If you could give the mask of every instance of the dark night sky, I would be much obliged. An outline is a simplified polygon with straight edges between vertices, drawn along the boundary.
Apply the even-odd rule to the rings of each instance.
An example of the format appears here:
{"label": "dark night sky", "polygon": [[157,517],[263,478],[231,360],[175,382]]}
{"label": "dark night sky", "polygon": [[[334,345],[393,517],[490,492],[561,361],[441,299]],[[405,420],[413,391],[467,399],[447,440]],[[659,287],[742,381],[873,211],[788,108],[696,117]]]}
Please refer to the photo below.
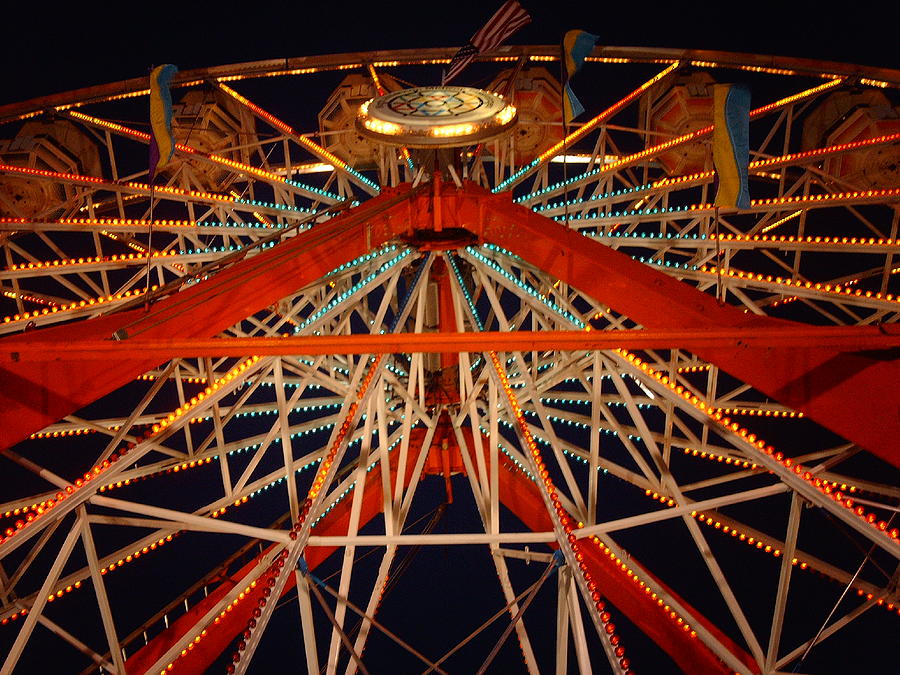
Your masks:
{"label": "dark night sky", "polygon": [[[6,29],[0,47],[7,55],[0,102],[10,102],[78,87],[130,78],[146,73],[149,65],[170,62],[183,69],[261,59],[379,49],[462,45],[501,3],[466,0],[428,3],[403,0],[388,2],[252,2],[252,15],[211,3],[167,3],[174,11],[158,20],[134,18],[132,12],[151,14],[136,4],[127,8],[121,3],[74,3],[53,10],[41,3],[17,3],[3,12]],[[833,10],[824,2],[673,2],[530,1],[524,2],[534,20],[509,41],[522,44],[554,44],[572,27],[599,34],[601,44],[716,49],[825,59],[888,67],[900,67],[895,35],[900,12],[893,3],[867,0],[844,5],[853,11]]]}
{"label": "dark night sky", "polygon": [[[146,74],[151,64],[174,62],[181,70],[253,60],[368,50],[462,45],[482,24],[502,0],[456,0],[314,3],[295,0],[291,2],[247,2],[228,9],[224,3],[167,3],[173,13],[159,19],[160,31],[150,18],[125,18],[136,13],[150,14],[149,3],[74,3],[52,11],[42,2],[19,3],[3,10],[5,29],[0,42],[0,52],[5,54],[0,104]],[[821,2],[777,2],[766,0],[752,3],[555,1],[522,0],[534,20],[509,41],[520,44],[554,44],[572,27],[598,34],[603,45],[712,49],[824,59],[900,69],[896,34],[900,12],[892,2],[859,1],[845,4],[854,13],[845,15]],[[430,547],[420,555],[418,569],[408,578],[407,594],[418,583],[432,591],[434,612],[462,613],[490,587],[492,612],[501,600],[483,548],[462,560],[451,560],[443,547]],[[653,667],[660,660],[653,645],[634,636],[627,642],[642,674],[672,672]],[[296,640],[275,657],[262,646],[254,672],[272,672],[292,659],[302,659],[302,648]],[[470,504],[461,503],[437,531],[473,530],[474,519]],[[419,617],[401,603],[385,607],[384,621],[396,627],[405,621],[425,623],[437,617]],[[279,639],[279,623],[287,636],[296,630],[296,604],[290,611],[278,614],[271,640]],[[425,631],[416,644],[432,655],[450,646],[428,643],[425,636],[440,633]],[[487,568],[487,580],[473,581],[469,565]],[[498,661],[515,664],[520,658],[511,646]],[[519,588],[536,579],[540,570],[532,565]],[[439,504],[441,490],[436,488],[429,498]],[[376,642],[367,655],[375,657]],[[372,672],[388,672],[387,665]],[[468,669],[459,661],[460,673]]]}

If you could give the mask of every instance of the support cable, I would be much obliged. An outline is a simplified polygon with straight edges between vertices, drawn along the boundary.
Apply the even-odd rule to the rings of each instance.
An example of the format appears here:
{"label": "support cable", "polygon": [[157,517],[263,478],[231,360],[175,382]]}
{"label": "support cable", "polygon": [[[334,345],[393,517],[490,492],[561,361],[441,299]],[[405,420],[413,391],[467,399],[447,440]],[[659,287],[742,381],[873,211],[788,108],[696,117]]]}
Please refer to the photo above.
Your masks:
{"label": "support cable", "polygon": [[561,549],[557,549],[553,555],[553,559],[544,571],[536,584],[534,584],[531,591],[518,610],[477,672],[477,675],[484,675],[487,669],[526,610],[534,599],[537,593],[546,581],[555,570],[563,565],[565,562]]}
{"label": "support cable", "polygon": [[[438,666],[375,619],[367,614],[348,599],[327,585],[320,579],[311,573],[305,565],[305,561],[301,557],[301,573],[311,581],[310,587],[320,598],[321,596],[316,586],[320,587],[341,603],[358,614],[362,619],[367,620],[402,647],[427,664],[430,668],[447,675],[446,671],[442,670]],[[341,631],[341,638],[349,648],[349,638]],[[357,659],[357,665],[364,670],[360,661]],[[323,598],[323,605],[325,607]]]}
{"label": "support cable", "polygon": [[[511,600],[455,646],[437,661],[436,665],[441,664],[460,649],[467,644],[500,617],[509,612],[513,605],[522,600],[534,591],[535,587],[544,582],[542,577],[518,595]],[[421,675],[428,675],[433,669],[429,669]]]}
{"label": "support cable", "polygon": [[[806,648],[804,652],[791,671],[796,673],[805,660],[812,649],[816,644],[839,606],[846,596],[863,569],[865,565],[869,560],[877,545],[872,544],[856,571],[845,587],[814,637]],[[888,528],[892,522],[895,514],[892,515],[888,522]]]}

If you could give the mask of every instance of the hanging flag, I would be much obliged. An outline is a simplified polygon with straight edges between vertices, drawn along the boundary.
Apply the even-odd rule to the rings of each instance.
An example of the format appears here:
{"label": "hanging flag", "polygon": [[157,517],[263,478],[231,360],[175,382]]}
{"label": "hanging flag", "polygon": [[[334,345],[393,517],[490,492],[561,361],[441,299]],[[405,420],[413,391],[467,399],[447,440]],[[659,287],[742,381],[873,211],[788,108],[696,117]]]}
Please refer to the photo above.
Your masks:
{"label": "hanging flag", "polygon": [[571,30],[565,34],[562,44],[562,57],[566,73],[566,77],[563,87],[564,124],[568,125],[574,118],[583,113],[584,109],[575,95],[570,85],[571,78],[579,71],[586,57],[591,51],[599,38],[595,35],[579,30]]}
{"label": "hanging flag", "polygon": [[531,17],[520,4],[517,0],[507,0],[492,17],[471,39],[468,44],[462,47],[452,59],[442,78],[442,85],[446,84],[467,66],[477,54],[495,49],[520,28],[530,23]]}
{"label": "hanging flag", "polygon": [[730,85],[716,84],[714,88],[714,110],[713,159],[718,178],[718,188],[715,201],[716,206],[746,209],[750,207],[750,200],[748,182],[750,89],[745,85]]}
{"label": "hanging flag", "polygon": [[169,84],[177,69],[174,65],[167,64],[156,67],[152,72],[150,78],[150,113],[151,135],[149,151],[149,171],[148,182],[152,184],[157,171],[163,168],[170,160],[175,150],[175,140],[171,129],[172,109],[172,103]]}

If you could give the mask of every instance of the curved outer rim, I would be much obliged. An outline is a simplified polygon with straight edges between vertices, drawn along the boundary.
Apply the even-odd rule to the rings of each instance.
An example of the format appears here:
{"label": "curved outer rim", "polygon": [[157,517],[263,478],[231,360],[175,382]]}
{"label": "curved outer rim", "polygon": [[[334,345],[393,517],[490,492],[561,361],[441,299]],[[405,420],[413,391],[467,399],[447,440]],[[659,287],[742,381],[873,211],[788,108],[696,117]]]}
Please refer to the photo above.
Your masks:
{"label": "curved outer rim", "polygon": [[[802,58],[690,49],[606,46],[594,48],[591,58],[626,59],[637,62],[697,61],[717,64],[721,67],[763,68],[788,70],[799,76],[834,76],[865,78],[881,81],[890,87],[900,88],[900,70]],[[388,50],[297,57],[247,62],[181,71],[173,80],[173,86],[188,86],[207,79],[231,80],[297,74],[306,69],[319,71],[352,69],[362,67],[367,63],[387,65],[421,64],[433,61],[437,64],[449,62],[458,47],[440,48]],[[140,95],[148,86],[147,76],[78,89],[0,106],[0,124],[9,122],[55,108],[101,101],[114,97]],[[522,56],[528,56],[558,59],[559,45],[517,45],[504,47],[476,57],[475,61],[514,60]]]}

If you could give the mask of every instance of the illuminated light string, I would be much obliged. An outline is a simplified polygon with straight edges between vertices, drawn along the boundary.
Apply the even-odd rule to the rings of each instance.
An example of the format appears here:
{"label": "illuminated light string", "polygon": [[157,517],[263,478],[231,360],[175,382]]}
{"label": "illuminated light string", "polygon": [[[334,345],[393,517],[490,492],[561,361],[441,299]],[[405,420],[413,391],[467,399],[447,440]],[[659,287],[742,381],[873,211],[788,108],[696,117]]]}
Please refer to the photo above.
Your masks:
{"label": "illuminated light string", "polygon": [[[623,57],[604,57],[586,56],[584,61],[588,62],[614,64],[624,64],[636,62],[632,59]],[[558,57],[554,57],[532,57],[536,59],[553,61],[558,60]],[[653,59],[652,63],[670,63],[672,60]]]}
{"label": "illuminated light string", "polygon": [[27,293],[19,291],[4,290],[2,293],[3,296],[14,300],[20,300],[32,302],[36,304],[43,305],[49,307],[58,307],[58,303],[54,301]]}
{"label": "illuminated light string", "polygon": [[[879,145],[893,143],[900,140],[900,132],[862,140],[833,145],[802,152],[788,154],[749,162],[748,169],[764,175],[760,170],[803,160],[813,160],[826,156]],[[601,201],[660,188],[710,181],[715,177],[716,172],[711,170],[673,177],[664,177],[649,183],[629,188],[625,188],[601,194],[593,195],[586,201]],[[514,203],[522,203],[559,190],[570,185],[581,182],[608,171],[608,165],[602,165],[591,170],[514,199]],[[572,202],[559,202],[533,207],[538,212],[582,202],[583,200]]]}
{"label": "illuminated light string", "polygon": [[[368,253],[360,255],[352,260],[338,266],[325,275],[322,279],[328,279],[355,268],[365,263],[392,252],[398,250],[399,246],[395,244],[389,244]],[[313,361],[308,361],[306,365],[312,365]]]}
{"label": "illuminated light string", "polygon": [[800,411],[775,409],[753,408],[744,407],[738,408],[724,407],[726,408],[713,408],[714,412],[720,412],[727,415],[742,415],[766,417],[801,418],[805,417],[804,413]]}
{"label": "illuminated light string", "polygon": [[[218,193],[194,191],[167,185],[157,185],[153,187],[154,193],[184,197],[215,202],[222,202],[295,213],[314,214],[315,210],[284,204],[279,204],[255,200],[241,199]],[[0,163],[0,171],[75,182],[81,182],[103,186],[114,191],[121,188],[138,190],[149,195],[151,188],[149,184],[131,181],[119,183],[97,177],[10,165]]]}
{"label": "illuminated light string", "polygon": [[334,154],[295,131],[292,127],[224,84],[222,77],[217,80],[219,88],[273,126],[291,137],[319,158],[348,173],[374,190],[377,195],[380,191],[380,186],[374,181],[354,169]]}
{"label": "illuminated light string", "polygon": [[[180,531],[160,538],[119,558],[108,565],[104,564],[100,569],[100,574],[104,576],[110,572],[147,554],[158,549],[168,543],[181,534]],[[53,591],[46,598],[49,603],[82,587],[83,580],[76,580]],[[0,620],[0,625],[5,625],[25,616],[29,610],[25,608]]]}
{"label": "illuminated light string", "polygon": [[[120,218],[62,218],[56,221],[29,221],[25,219],[0,218],[0,223],[26,223],[35,222],[39,224],[54,224],[84,226],[99,226],[108,228],[125,227],[146,228],[151,221],[142,219]],[[154,227],[181,228],[194,228],[203,226],[210,227],[222,226],[235,227],[240,226],[253,227],[255,224],[234,224],[180,220],[159,219],[153,221]]]}
{"label": "illuminated light string", "polygon": [[[173,535],[169,535],[149,545],[138,549],[101,568],[100,572],[104,575],[146,554],[167,542],[172,541]],[[141,477],[141,480],[205,465],[219,459],[218,455],[174,465],[158,472]],[[268,490],[272,487],[284,481],[285,477],[280,477],[235,500],[231,506],[236,507],[245,504],[252,498]],[[335,498],[325,509],[322,514],[312,525],[313,527],[345,497],[353,488],[355,481],[349,488]],[[51,593],[48,597],[48,601],[52,601],[73,590],[81,587],[81,580]],[[138,479],[126,479],[113,484],[100,487],[101,492],[135,483]],[[226,513],[229,507],[222,507],[212,511],[209,517],[218,518]],[[320,462],[322,458],[318,458],[295,470],[297,474]],[[244,448],[228,451],[229,455],[260,447],[260,443]],[[392,451],[402,439],[398,438],[388,447],[388,452]],[[42,507],[46,502],[33,505],[32,509],[42,512]],[[14,615],[2,620],[3,624],[16,619],[19,615]],[[15,515],[26,512],[29,507],[14,510]],[[375,460],[366,470],[370,472],[380,460]],[[350,445],[362,442],[360,437],[350,442]],[[393,421],[389,425],[395,428],[401,422]],[[333,426],[333,424],[327,424],[314,430]],[[372,436],[377,435],[379,430],[373,429]],[[178,531],[173,536],[177,536],[182,533]],[[275,440],[280,443],[280,438]],[[297,434],[291,434],[292,438]],[[418,420],[417,425],[422,423]]]}
{"label": "illuminated light string", "polygon": [[[348,63],[277,69],[218,76],[216,82],[230,82],[243,80],[314,74],[320,72],[353,70],[363,68],[365,64],[359,63]],[[63,111],[77,108],[90,103],[100,103],[144,96],[149,95],[149,89],[139,89],[60,105],[51,108],[57,111]],[[689,63],[698,67],[718,67],[780,75],[798,74],[788,69],[733,63],[725,64],[709,61],[693,60]],[[401,65],[444,65],[450,62],[451,58],[409,58],[394,60],[373,62],[375,67],[385,66],[390,67]],[[601,57],[589,56],[584,59],[588,62],[615,64],[625,64],[638,62],[664,64],[672,63],[674,59],[636,59],[621,57]],[[861,77],[859,83],[884,89],[892,85],[888,82],[881,80]],[[559,60],[559,56],[545,55],[529,55],[528,59],[533,62],[551,62]],[[44,114],[46,110],[40,109],[9,118],[9,121],[23,120]],[[516,60],[514,56],[482,57],[478,59],[490,62],[510,62]],[[180,88],[201,85],[204,81],[199,79],[192,81],[176,83],[172,85]],[[841,76],[831,73],[815,73],[817,77],[836,78]]]}
{"label": "illuminated light string", "polygon": [[859,83],[880,88],[887,88],[891,84],[885,81],[868,78],[860,78]]}
{"label": "illuminated light string", "polygon": [[783,224],[801,215],[803,212],[802,210],[798,210],[793,213],[781,218],[770,224],[762,228],[761,233],[764,235],[778,227]]}
{"label": "illuminated light string", "polygon": [[[893,143],[900,139],[900,132],[856,141],[838,144],[796,153],[792,153],[749,162],[748,169],[769,176],[761,172],[764,169],[805,160],[814,160],[826,156],[879,145]],[[514,199],[515,203],[523,203],[544,195],[555,192],[565,187],[614,170],[624,164],[644,158],[644,154],[650,154],[668,149],[674,144],[681,144],[695,139],[695,135],[711,132],[712,127],[706,127],[646,149],[640,153],[621,158],[609,164],[604,164],[591,170]],[[712,180],[716,172],[710,170],[681,176],[665,177],[643,185],[592,196],[589,201],[605,200],[614,197],[665,187]],[[540,210],[562,207],[562,202],[543,206]]]}
{"label": "illuminated light string", "polygon": [[[252,593],[261,583],[265,583],[264,590],[270,592],[265,594],[265,598],[261,599],[257,602],[263,602],[268,596],[271,591],[268,582],[273,576],[277,576],[275,572],[279,573],[284,564],[284,556],[287,552],[283,550],[258,578],[251,581],[213,620],[212,624],[217,625],[244,600],[250,597]],[[167,666],[160,671],[160,675],[166,675],[173,670],[176,661],[180,658],[185,656],[208,635],[208,629],[202,629],[174,658]]]}
{"label": "illuminated light string", "polygon": [[[493,192],[497,192],[518,180],[548,157],[555,154],[564,147],[571,146],[592,128],[628,103],[647,88],[670,72],[680,64],[676,61],[672,65],[603,113],[594,118],[564,139],[543,153],[530,164],[525,166],[495,187]],[[710,125],[681,135],[627,156],[618,159],[595,170],[599,173],[611,172],[678,146],[696,140],[712,133],[714,125]],[[844,78],[836,77],[820,85],[778,100],[750,111],[750,120],[762,116],[771,111],[835,87],[843,82]]]}
{"label": "illuminated light string", "polygon": [[[742,70],[752,72],[781,75],[798,75],[797,71],[789,69],[761,66],[753,66],[749,65],[728,63],[724,64],[708,61],[694,60],[690,62],[692,66],[710,68],[722,68]],[[831,79],[834,77],[829,74],[820,74],[819,76],[825,78]]]}
{"label": "illuminated light string", "polygon": [[[687,455],[721,463],[732,464],[745,468],[756,469],[761,468],[755,463],[749,462],[743,459],[719,455],[715,453],[694,448],[687,447],[683,449],[684,454]],[[867,492],[867,490],[845,482],[831,481],[823,479],[823,485],[830,486],[832,490],[839,490],[846,493],[854,494],[858,492]]]}
{"label": "illuminated light string", "polygon": [[[713,242],[720,241],[725,249],[737,244],[744,245],[770,244],[774,247],[781,245],[820,247],[849,246],[864,248],[900,247],[900,239],[865,237],[802,235],[734,234],[687,234],[647,232],[624,232],[616,234],[602,233],[584,229],[582,233],[592,238],[608,240],[636,240],[634,246],[640,246],[658,242],[677,246],[682,242],[689,244],[706,241]],[[802,212],[786,217],[791,219]],[[780,225],[780,221],[772,225]]]}
{"label": "illuminated light string", "polygon": [[[589,460],[578,452],[564,447],[562,453],[583,464],[590,464]],[[550,441],[544,437],[538,432],[532,432],[533,439],[548,449],[552,449],[552,445]],[[597,431],[616,437],[622,436],[616,431],[608,428],[602,427]],[[500,419],[497,423],[512,431],[516,430],[514,425],[506,420]],[[625,434],[630,439],[642,442],[642,437],[634,434]],[[534,476],[528,468],[521,467],[534,481]],[[518,462],[509,451],[504,450],[505,454],[508,454],[510,458],[518,464]],[[528,410],[524,410],[525,415],[538,416],[532,411]],[[607,474],[608,470],[598,466],[597,471]]]}
{"label": "illuminated light string", "polygon": [[806,281],[798,279],[786,279],[731,268],[727,270],[705,264],[695,269],[702,273],[714,276],[725,276],[731,278],[741,279],[751,282],[761,282],[772,285],[793,288],[798,288],[841,297],[849,296],[898,303],[900,298],[890,293],[850,288],[851,283],[835,284]]}
{"label": "illuminated light string", "polygon": [[[781,551],[775,546],[752,536],[741,533],[735,528],[727,526],[707,515],[695,511],[690,514],[706,524],[747,543],[764,552],[771,553],[777,557],[781,555]],[[677,502],[669,496],[647,489],[644,494],[669,507],[677,506]],[[840,484],[835,481],[822,481],[826,484],[830,484],[831,488],[854,492],[858,489],[844,483]],[[711,459],[716,458],[723,462],[723,457],[704,452],[700,452],[695,449],[684,448],[685,454],[700,455]],[[803,569],[810,567],[810,563],[793,557],[792,564]],[[896,607],[893,603],[885,603],[884,598],[876,600],[877,604],[885,606],[890,612]],[[873,595],[857,588],[858,595],[865,595],[869,600],[873,600]],[[510,457],[518,468],[525,469],[507,450],[505,453]],[[599,539],[592,538],[596,544],[600,545]],[[734,460],[735,464],[741,464],[741,460]],[[603,549],[608,555],[608,550],[604,545]],[[743,466],[752,466],[744,461]],[[758,468],[756,464],[751,464],[754,469]],[[665,612],[670,610],[662,605]],[[725,458],[726,463],[732,458]],[[529,471],[529,477],[534,479]],[[651,599],[658,600],[655,596]],[[505,425],[512,427],[509,423]],[[545,440],[544,444],[549,445]]]}
{"label": "illuminated light string", "polygon": [[[67,267],[83,265],[92,265],[126,261],[146,261],[147,255],[137,257],[133,254],[114,254],[110,256],[100,256],[65,259],[58,259],[50,261],[41,261],[13,264],[8,267],[6,271],[37,270],[51,268]],[[162,258],[183,255],[184,251],[168,250],[154,251],[149,258]]]}
{"label": "illuminated light string", "polygon": [[570,312],[548,299],[541,293],[530,285],[523,282],[517,277],[495,262],[482,254],[474,247],[468,246],[465,250],[470,255],[495,272],[513,283],[519,288],[526,292],[531,297],[542,300],[554,311],[573,323],[581,323],[583,328],[584,324]]}
{"label": "illuminated light string", "polygon": [[[28,438],[32,439],[65,437],[92,433],[96,433],[98,429],[79,427],[36,432]],[[292,412],[308,412],[340,407],[341,403],[321,404],[294,407]],[[234,417],[238,418],[274,414],[278,413],[278,408],[266,409],[235,413]],[[205,377],[191,377],[181,378],[184,382],[204,384],[208,381]],[[187,421],[191,424],[209,422],[214,419],[210,416],[194,417]],[[291,434],[291,438],[299,437],[305,434],[333,425],[332,424],[317,427],[309,431],[303,431]],[[139,377],[138,380],[154,380],[159,378],[155,375],[147,374]],[[138,422],[133,426],[150,426],[159,419],[145,422]],[[114,425],[106,428],[113,431],[118,430],[121,425]],[[391,370],[405,376],[403,372],[396,369]],[[299,386],[294,383],[285,383],[286,386]],[[281,438],[275,438],[274,442],[279,443]],[[261,384],[272,384],[264,382]]]}
{"label": "illuminated light string", "polygon": [[[194,384],[199,383],[205,384],[208,380],[205,376],[182,376],[172,379],[180,379],[180,381]],[[136,379],[153,381],[159,378],[158,374],[150,373],[145,373]]]}
{"label": "illuminated light string", "polygon": [[[357,387],[356,398],[346,408],[346,415],[336,434],[331,446],[321,461],[316,475],[310,488],[300,517],[292,530],[292,538],[296,539],[304,521],[313,503],[323,489],[333,463],[349,431],[356,414],[360,401],[362,401],[384,358],[384,353],[369,358],[366,371]],[[420,267],[398,309],[398,313],[395,317],[390,328],[390,333],[395,330],[401,314],[420,278],[425,267],[424,263]],[[402,259],[412,252],[410,248],[405,250],[395,260]]]}
{"label": "illuminated light string", "polygon": [[[782,556],[783,552],[774,541],[759,536],[759,534],[751,535],[732,525],[722,522],[721,517],[712,512],[691,511],[690,515],[698,521],[739,541],[743,542],[756,549],[769,554],[777,558]],[[884,597],[878,598],[861,588],[857,588],[857,594],[875,602],[889,611],[897,610],[900,615],[900,608],[894,603],[885,601]],[[834,579],[832,575],[818,568],[814,561],[808,561],[796,556],[791,558],[791,564],[804,570],[811,569],[829,578]],[[678,506],[677,501],[667,495],[648,489],[644,495],[670,508]]]}
{"label": "illuminated light string", "polygon": [[[58,504],[99,477],[116,462],[128,454],[130,448],[124,447],[93,467],[72,483],[59,490],[53,499],[49,499],[43,513],[37,516],[33,513],[29,513],[26,521],[16,521],[15,528],[7,528],[4,536],[0,536],[0,545],[39,518],[43,517]],[[260,360],[260,356],[252,356],[236,365],[229,371],[184,404],[152,426],[150,431],[144,434],[148,440],[157,435],[177,420],[186,415],[206,398],[231,382]]]}
{"label": "illuminated light string", "polygon": [[[28,320],[49,315],[80,310],[140,296],[145,293],[147,289],[136,289],[85,300],[74,301],[68,304],[58,305],[20,314],[11,315],[3,317],[3,323],[10,323]],[[158,286],[154,285],[150,287],[151,292],[158,290]]]}
{"label": "illuminated light string", "polygon": [[[67,437],[97,433],[98,429],[80,427],[82,428],[76,428],[48,431],[43,431],[32,433],[29,437],[30,440],[39,439]],[[121,425],[116,425],[111,427],[107,427],[108,430],[115,431],[119,429]]]}
{"label": "illuminated light string", "polygon": [[757,464],[746,459],[722,455],[707,451],[694,448],[685,447],[683,450],[684,454],[725,464],[748,469],[755,470],[759,468]]}
{"label": "illuminated light string", "polygon": [[[870,525],[897,543],[900,530],[894,528],[888,531],[886,521],[878,519],[873,513],[866,513],[863,507],[854,505],[852,498],[848,497],[841,491],[834,492],[828,482],[813,475],[801,464],[796,463],[750,432],[698,397],[689,390],[655,369],[635,354],[624,349],[613,350],[623,357],[636,368],[665,386],[687,403],[729,431],[733,432],[762,451],[771,456],[786,468],[790,469],[795,475],[844,506]],[[458,271],[454,265],[460,285],[476,319],[477,315],[474,311],[474,304]],[[516,416],[524,422],[524,416],[520,414]],[[510,395],[513,389],[507,386]]]}
{"label": "illuminated light string", "polygon": [[[114,254],[110,256],[100,256],[84,258],[32,262],[15,264],[11,265],[7,271],[39,270],[53,268],[103,264],[119,262],[135,262],[139,263],[147,261],[146,248],[141,246],[143,255],[137,256],[133,254]],[[155,251],[149,256],[151,259],[231,252],[242,250],[244,246],[231,245],[218,247],[214,246],[192,249]],[[271,248],[277,242],[271,242],[258,246],[259,249]],[[297,230],[302,231],[309,228],[301,227]]]}
{"label": "illuminated light string", "polygon": [[701,364],[703,365],[684,366],[677,368],[677,373],[687,373],[704,372],[710,370],[712,364]]}
{"label": "illuminated light string", "polygon": [[[838,295],[842,297],[853,296],[866,299],[871,299],[892,302],[900,302],[900,297],[873,291],[854,290],[848,287],[857,285],[860,279],[851,279],[839,284],[832,284],[796,279],[786,279],[733,269],[722,271],[722,275],[744,279],[750,282],[763,283],[774,285],[785,285],[792,288],[801,288],[819,293],[828,293]],[[705,265],[699,266],[683,263],[633,256],[634,260],[645,264],[704,273],[713,275],[717,274],[715,266],[704,269]],[[798,300],[798,296],[791,296],[772,302],[772,307],[789,303]],[[891,274],[896,273],[899,269],[892,270]]]}
{"label": "illuminated light string", "polygon": [[[91,306],[129,298],[144,293],[146,289],[135,289],[105,296],[78,301],[60,306],[51,301],[21,293],[16,296],[13,291],[4,291],[4,295],[13,299],[17,297],[45,305],[52,305],[50,309],[7,316],[2,319],[4,323],[28,320],[36,317],[65,311],[76,310]],[[9,271],[56,269],[84,265],[93,265],[119,262],[134,263],[147,262],[147,257],[144,250],[145,255],[139,256],[132,254],[117,254],[107,257],[81,258],[76,259],[21,263],[11,265]],[[214,246],[196,249],[161,251],[152,253],[151,259],[162,259],[172,257],[203,255],[232,252],[240,250],[240,246],[231,245],[219,247]],[[276,242],[260,245],[260,249],[275,247]],[[384,251],[396,249],[396,245],[377,252],[380,256]],[[341,269],[348,269],[351,265],[343,265]],[[157,290],[158,286],[153,285],[150,290]],[[309,229],[301,226],[300,230]]]}
{"label": "illuminated light string", "polygon": [[[531,433],[529,424],[514,392],[507,375],[506,369],[495,351],[488,351],[487,356],[491,363],[505,395],[515,421],[515,425],[525,446],[525,450],[531,454],[536,477],[543,485],[544,496],[548,499],[555,512],[556,520],[567,538],[560,545],[567,545],[575,561],[604,629],[605,636],[619,658],[619,663],[627,674],[633,672],[628,669],[629,663],[613,622],[602,598],[598,586],[589,570],[575,532],[576,527],[559,498],[556,488],[545,465],[537,442]],[[468,305],[470,314],[480,331],[485,329],[453,255],[449,255],[448,259]],[[635,577],[634,572],[622,562],[621,569],[630,578]],[[681,624],[690,629],[681,617],[677,617]],[[583,527],[583,523],[577,523],[578,528]],[[619,559],[610,553],[617,563]],[[595,539],[599,546],[599,539]]]}
{"label": "illuminated light string", "polygon": [[[413,249],[407,247],[398,255],[384,263],[375,270],[354,284],[348,289],[337,294],[330,302],[313,313],[294,328],[294,333],[299,333],[326,315],[342,303],[362,289],[372,283],[381,275],[407,258],[414,253]],[[344,266],[342,265],[336,271],[343,271]],[[390,246],[391,250],[396,249],[396,246]]]}
{"label": "illuminated light string", "polygon": [[[900,197],[900,188],[864,190],[829,194],[753,199],[750,208],[741,212],[747,213],[755,209],[766,211],[774,207],[788,206],[826,207],[834,203],[879,201]],[[576,223],[580,221],[598,221],[633,218],[656,217],[673,214],[695,215],[715,212],[716,206],[707,203],[665,207],[640,208],[606,213],[595,210],[568,216],[553,216],[554,221],[564,223]],[[570,205],[579,205],[584,200],[571,200]]]}
{"label": "illuminated light string", "polygon": [[590,120],[542,153],[531,162],[512,174],[492,189],[492,193],[497,193],[516,183],[545,161],[560,152],[563,148],[571,146],[592,130],[628,105],[646,90],[678,68],[680,62],[676,61],[613,105]]}
{"label": "illuminated light string", "polygon": [[856,506],[852,498],[847,496],[842,490],[833,490],[829,482],[814,475],[803,465],[786,456],[753,433],[742,427],[686,388],[651,366],[635,354],[624,349],[614,350],[631,365],[664,386],[691,406],[705,415],[726,431],[733,433],[762,452],[768,455],[796,476],[856,515],[873,529],[897,544],[900,532],[897,528],[887,529],[887,522],[878,520],[875,514],[866,512],[862,506]]}
{"label": "illuminated light string", "polygon": [[[505,368],[495,352],[490,351],[488,355],[505,393],[516,421],[516,426],[532,456],[537,476],[542,482],[567,539],[566,541],[575,559],[605,631],[607,639],[616,651],[621,666],[627,670],[629,664],[609,613],[606,608],[598,587],[589,570],[575,532],[576,528],[559,498],[554,484],[544,463],[537,443],[531,434],[529,424],[526,420],[506,376]],[[625,563],[621,563],[621,567],[628,577],[633,577],[634,573]],[[479,324],[474,306],[470,304],[470,308]],[[606,549],[617,564],[621,561]],[[678,617],[682,624],[687,625],[682,618]],[[578,522],[577,527],[584,526]],[[599,538],[595,542],[599,545]]]}
{"label": "illuminated light string", "polygon": [[[346,437],[354,423],[360,404],[364,399],[368,389],[379,370],[384,358],[383,353],[368,359],[365,372],[357,388],[355,399],[343,408],[346,413],[340,428],[336,431],[332,444],[322,459],[295,523],[289,532],[289,537],[295,541],[299,538],[313,505],[325,486],[333,465]],[[416,274],[414,279],[400,305],[398,312],[391,324],[390,332],[396,329],[401,313],[411,297],[426,265],[422,264]],[[282,567],[286,560],[290,560],[292,566],[299,562],[303,548],[295,546],[284,550],[279,555],[278,561]],[[246,642],[242,640],[237,643],[237,649],[232,655],[232,660],[236,665],[242,659],[241,654],[246,646]],[[251,619],[244,633],[245,639],[250,640],[256,625],[255,619]],[[265,596],[259,602],[257,617],[261,616],[261,611],[267,601]],[[234,672],[234,668],[229,663],[229,672]],[[275,567],[274,574],[279,575],[279,569]],[[275,586],[277,582],[271,581],[269,586]]]}
{"label": "illuminated light string", "polygon": [[[175,149],[185,154],[204,158],[220,165],[270,181],[286,184],[310,193],[319,196],[338,202],[344,200],[340,195],[308,185],[288,179],[272,172],[237,161],[217,154],[204,152],[190,146],[180,143],[175,143]],[[92,125],[103,127],[145,142],[150,142],[150,134],[116,123],[75,111],[70,111],[69,116]]]}
{"label": "illuminated light string", "polygon": [[[235,81],[265,77],[279,77],[289,75],[296,75],[311,74],[335,70],[351,70],[363,68],[363,63],[350,63],[348,64],[339,64],[285,69],[243,74],[237,74],[221,76],[216,78],[216,82]],[[448,62],[448,59],[443,62]]]}

